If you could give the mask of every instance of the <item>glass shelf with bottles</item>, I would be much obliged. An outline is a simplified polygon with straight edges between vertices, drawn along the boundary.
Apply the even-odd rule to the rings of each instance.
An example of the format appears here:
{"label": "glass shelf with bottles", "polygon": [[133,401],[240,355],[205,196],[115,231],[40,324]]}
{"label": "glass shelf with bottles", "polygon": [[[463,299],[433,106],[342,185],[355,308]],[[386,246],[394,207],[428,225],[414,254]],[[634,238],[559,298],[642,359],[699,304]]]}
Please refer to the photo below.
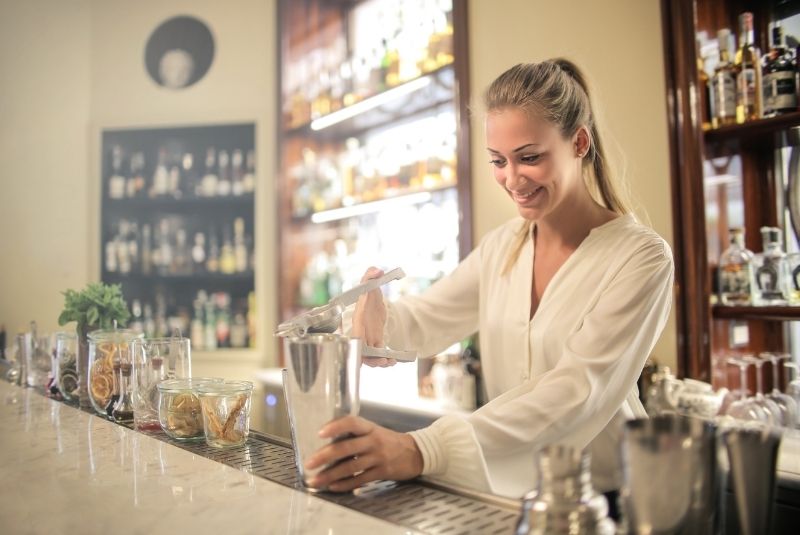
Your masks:
{"label": "glass shelf with bottles", "polygon": [[370,133],[360,138],[351,137],[342,143],[287,142],[286,152],[295,157],[288,166],[291,193],[291,216],[294,221],[321,223],[349,218],[383,209],[388,204],[419,204],[430,201],[432,193],[456,186],[456,122],[452,104],[441,106],[431,114],[418,117],[411,117]]}
{"label": "glass shelf with bottles", "polygon": [[[715,130],[719,129],[721,134],[735,135],[738,130],[734,126],[760,122],[767,118],[791,115],[800,119],[798,113],[798,88],[797,72],[798,48],[787,46],[787,34],[792,43],[797,43],[800,36],[800,21],[796,16],[780,21],[774,21],[769,24],[768,37],[769,51],[762,55],[757,44],[753,13],[745,12],[739,15],[738,47],[730,29],[722,28],[717,31],[716,39],[710,38],[707,32],[699,32],[698,37],[698,76],[702,122],[708,140],[727,137],[725,135],[715,136]],[[778,128],[782,127],[783,121],[773,121]]]}
{"label": "glass shelf with bottles", "polygon": [[104,251],[103,278],[118,281],[137,279],[168,279],[172,281],[238,280],[252,282],[255,265],[255,259],[252,235],[252,220],[247,225],[244,217],[238,217],[229,221],[208,222],[203,216],[185,217],[175,215],[168,217],[161,217],[151,223],[122,218],[114,222],[107,230]]}
{"label": "glass shelf with bottles", "polygon": [[[785,314],[776,313],[776,307],[785,308],[797,308],[800,304],[800,253],[786,254],[782,246],[782,231],[775,227],[761,227],[763,251],[755,255],[744,246],[744,229],[733,227],[730,231],[730,245],[722,254],[719,260],[719,298],[713,309],[714,317],[729,318],[738,315],[727,309],[737,309],[742,317],[775,316],[784,316],[788,319],[795,318],[799,315],[790,310]],[[765,308],[762,315],[756,309],[761,307]]]}
{"label": "glass shelf with bottles", "polygon": [[321,129],[326,125],[339,122],[338,117],[351,117],[365,110],[376,108],[397,97],[415,92],[437,79],[436,75],[454,62],[452,0],[437,0],[429,2],[368,0],[342,14],[337,6],[284,2],[284,12],[289,44],[283,81],[283,124],[285,130]]}

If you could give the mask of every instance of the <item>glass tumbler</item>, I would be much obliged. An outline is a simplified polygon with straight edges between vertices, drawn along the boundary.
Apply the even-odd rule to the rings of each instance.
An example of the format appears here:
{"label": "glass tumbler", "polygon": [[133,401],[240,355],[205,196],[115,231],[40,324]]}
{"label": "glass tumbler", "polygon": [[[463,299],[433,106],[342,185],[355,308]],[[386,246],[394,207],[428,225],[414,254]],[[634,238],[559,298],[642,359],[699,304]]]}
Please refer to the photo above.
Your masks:
{"label": "glass tumbler", "polygon": [[51,343],[50,337],[46,335],[38,335],[34,327],[32,331],[24,335],[24,343],[22,349],[25,360],[26,380],[26,384],[30,387],[45,387],[49,380],[52,367]]}
{"label": "glass tumbler", "polygon": [[199,378],[185,378],[179,379],[165,380],[157,384],[159,395],[158,416],[161,429],[169,436],[174,439],[184,441],[204,439],[204,430],[202,412],[197,390],[200,385],[210,382],[224,383],[223,379]]}
{"label": "glass tumbler", "polygon": [[186,338],[176,337],[172,338],[148,339],[137,339],[132,342],[133,369],[132,384],[132,400],[134,416],[134,424],[137,429],[145,431],[156,431],[160,428],[159,411],[159,391],[156,385],[165,380],[187,378],[191,376],[191,348],[190,340]]}
{"label": "glass tumbler", "polygon": [[237,446],[245,443],[249,433],[250,413],[253,383],[248,381],[226,381],[215,383],[205,383],[197,386],[202,411],[204,432],[207,444],[212,447],[221,448]]}
{"label": "glass tumbler", "polygon": [[73,401],[78,399],[77,349],[77,335],[73,332],[60,332],[55,334],[56,342],[54,364],[54,384],[60,393],[66,401]]}
{"label": "glass tumbler", "polygon": [[143,338],[143,334],[124,329],[116,330],[99,330],[89,333],[88,392],[91,404],[98,414],[110,417],[115,403],[119,397],[119,388],[118,379],[121,361],[130,362],[131,344],[134,340]]}

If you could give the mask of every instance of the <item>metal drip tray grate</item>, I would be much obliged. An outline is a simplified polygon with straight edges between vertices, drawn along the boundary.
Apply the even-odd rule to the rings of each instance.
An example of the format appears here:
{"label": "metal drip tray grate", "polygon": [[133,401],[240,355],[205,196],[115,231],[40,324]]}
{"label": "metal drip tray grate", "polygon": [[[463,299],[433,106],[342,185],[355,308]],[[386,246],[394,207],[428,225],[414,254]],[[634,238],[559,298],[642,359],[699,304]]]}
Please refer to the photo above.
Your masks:
{"label": "metal drip tray grate", "polygon": [[[424,482],[377,482],[360,489],[355,493],[340,494],[324,493],[315,494],[320,498],[374,517],[425,533],[449,535],[473,534],[490,535],[505,535],[514,533],[519,507],[511,500],[481,498],[449,491]],[[247,441],[243,446],[221,450],[210,447],[202,442],[191,443],[175,441],[162,433],[153,436],[161,440],[198,455],[300,491],[305,491],[297,476],[291,445],[278,438],[252,431]]]}

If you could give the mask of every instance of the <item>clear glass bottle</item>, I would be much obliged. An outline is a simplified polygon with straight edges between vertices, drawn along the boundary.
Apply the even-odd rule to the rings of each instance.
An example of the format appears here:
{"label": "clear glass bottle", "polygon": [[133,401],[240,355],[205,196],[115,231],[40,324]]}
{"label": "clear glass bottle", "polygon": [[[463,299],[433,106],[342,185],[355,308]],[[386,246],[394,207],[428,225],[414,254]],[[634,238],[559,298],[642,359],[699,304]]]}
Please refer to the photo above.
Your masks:
{"label": "clear glass bottle", "polygon": [[782,248],[781,229],[774,227],[761,227],[763,247],[763,252],[754,257],[754,269],[757,288],[757,304],[764,305],[783,305],[787,303],[787,294],[789,278],[788,267],[786,256]]}
{"label": "clear glass bottle", "polygon": [[751,282],[753,275],[752,267],[753,253],[744,246],[744,228],[730,228],[729,233],[730,245],[722,254],[719,261],[719,286],[720,300],[722,304],[731,306],[752,304]]}
{"label": "clear glass bottle", "polygon": [[114,366],[118,371],[117,381],[118,387],[118,398],[111,411],[111,416],[117,423],[129,423],[134,421],[134,412],[131,387],[132,364],[130,359],[124,359],[120,361],[119,366]]}
{"label": "clear glass bottle", "polygon": [[717,36],[719,51],[719,61],[711,80],[712,102],[713,111],[712,124],[713,128],[736,123],[736,83],[733,66],[730,61],[729,47],[730,39],[730,30],[726,28],[718,31]]}
{"label": "clear glass bottle", "polygon": [[742,123],[760,118],[762,113],[762,88],[760,58],[760,53],[754,42],[753,16],[752,12],[744,12],[739,16],[740,32],[740,45],[735,56],[737,102],[736,113],[737,123]]}

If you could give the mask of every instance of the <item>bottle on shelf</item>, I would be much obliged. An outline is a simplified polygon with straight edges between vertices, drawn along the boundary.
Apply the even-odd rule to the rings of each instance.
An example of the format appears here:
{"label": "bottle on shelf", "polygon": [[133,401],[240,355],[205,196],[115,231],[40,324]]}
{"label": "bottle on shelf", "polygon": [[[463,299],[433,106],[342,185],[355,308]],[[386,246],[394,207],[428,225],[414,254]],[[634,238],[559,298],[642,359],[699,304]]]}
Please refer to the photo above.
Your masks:
{"label": "bottle on shelf", "polygon": [[753,253],[744,246],[744,228],[730,228],[729,233],[730,245],[722,254],[719,261],[719,284],[720,300],[723,305],[736,306],[744,306],[752,304],[751,282],[753,278]]}
{"label": "bottle on shelf", "polygon": [[762,82],[760,60],[760,53],[755,44],[753,16],[752,12],[744,12],[739,16],[740,34],[739,40],[740,44],[735,56],[734,64],[736,75],[737,105],[737,123],[743,123],[747,121],[758,119],[762,116]]}
{"label": "bottle on shelf", "polygon": [[716,128],[736,123],[736,81],[734,68],[730,61],[730,55],[729,51],[731,34],[729,29],[720,29],[717,34],[717,38],[719,50],[719,62],[715,69],[711,82],[712,94],[711,102],[713,111],[712,126]]}
{"label": "bottle on shelf", "polygon": [[231,171],[232,179],[231,192],[233,196],[240,196],[244,194],[244,186],[243,153],[239,148],[233,151],[231,159]]}
{"label": "bottle on shelf", "polygon": [[141,266],[141,273],[144,275],[149,275],[152,271],[152,252],[151,229],[150,224],[144,224],[142,227]]}
{"label": "bottle on shelf", "polygon": [[246,171],[242,180],[243,186],[243,194],[251,194],[254,192],[256,179],[255,174],[255,153],[254,149],[248,149],[246,156]]}
{"label": "bottle on shelf", "polygon": [[210,273],[217,273],[219,270],[219,256],[220,254],[218,240],[216,232],[212,229],[210,236],[208,256],[206,262],[206,270]]}
{"label": "bottle on shelf", "polygon": [[136,152],[131,155],[129,164],[130,166],[130,173],[127,179],[125,196],[128,198],[135,198],[139,197],[144,186],[145,181],[143,174],[144,161],[143,160],[143,153],[139,152]]}
{"label": "bottle on shelf", "polygon": [[110,199],[123,199],[126,194],[126,179],[123,175],[122,167],[123,161],[123,154],[122,147],[115,145],[112,149],[112,165],[111,174],[108,180],[108,194]]}
{"label": "bottle on shelf", "polygon": [[219,269],[220,273],[228,275],[236,273],[236,258],[234,249],[230,234],[229,228],[227,226],[223,228],[223,243],[220,251],[219,264]]}
{"label": "bottle on shelf", "polygon": [[217,183],[216,195],[223,197],[231,195],[232,185],[230,174],[230,160],[228,152],[224,150],[221,150],[218,155],[219,172],[218,175],[219,179]]}
{"label": "bottle on shelf", "polygon": [[698,97],[700,108],[700,113],[701,123],[704,130],[711,128],[712,111],[710,87],[710,78],[705,69],[705,58],[702,54],[701,47],[702,42],[698,39],[696,42],[697,54],[698,88]]}
{"label": "bottle on shelf", "polygon": [[183,227],[176,230],[176,242],[170,270],[171,273],[182,275],[190,274],[192,270],[192,266],[189,249],[187,242],[186,230]]}
{"label": "bottle on shelf", "polygon": [[169,191],[170,181],[170,174],[168,168],[166,148],[159,148],[157,164],[152,178],[150,192],[150,197],[158,197],[166,195]]}
{"label": "bottle on shelf", "polygon": [[196,298],[193,302],[193,316],[191,321],[190,336],[192,347],[197,350],[201,350],[205,348],[205,338],[203,318],[204,318],[204,305],[207,300],[207,296],[204,290],[199,290]]}
{"label": "bottle on shelf", "polygon": [[240,273],[248,271],[249,256],[245,238],[244,218],[236,218],[234,222],[234,247],[235,271]]}
{"label": "bottle on shelf", "polygon": [[196,232],[194,238],[194,244],[191,251],[192,261],[192,271],[195,273],[201,273],[206,271],[206,260],[205,239],[205,235],[201,232]]}
{"label": "bottle on shelf", "polygon": [[195,195],[198,187],[198,179],[196,170],[194,166],[194,156],[190,151],[183,154],[181,165],[181,177],[180,181],[182,185],[182,191],[181,196],[190,196]]}
{"label": "bottle on shelf", "polygon": [[217,174],[216,155],[216,149],[213,147],[209,147],[206,152],[205,167],[204,174],[198,192],[197,191],[198,196],[213,197],[217,195],[217,190],[219,179]]}
{"label": "bottle on shelf", "polygon": [[798,98],[797,69],[796,60],[786,46],[783,30],[779,22],[775,22],[772,27],[770,49],[763,59],[763,105],[765,118],[796,111],[798,107]]}
{"label": "bottle on shelf", "polygon": [[755,279],[757,287],[757,295],[756,304],[763,305],[786,305],[790,279],[786,256],[782,248],[781,230],[777,227],[761,227],[763,247],[763,252],[754,256]]}

